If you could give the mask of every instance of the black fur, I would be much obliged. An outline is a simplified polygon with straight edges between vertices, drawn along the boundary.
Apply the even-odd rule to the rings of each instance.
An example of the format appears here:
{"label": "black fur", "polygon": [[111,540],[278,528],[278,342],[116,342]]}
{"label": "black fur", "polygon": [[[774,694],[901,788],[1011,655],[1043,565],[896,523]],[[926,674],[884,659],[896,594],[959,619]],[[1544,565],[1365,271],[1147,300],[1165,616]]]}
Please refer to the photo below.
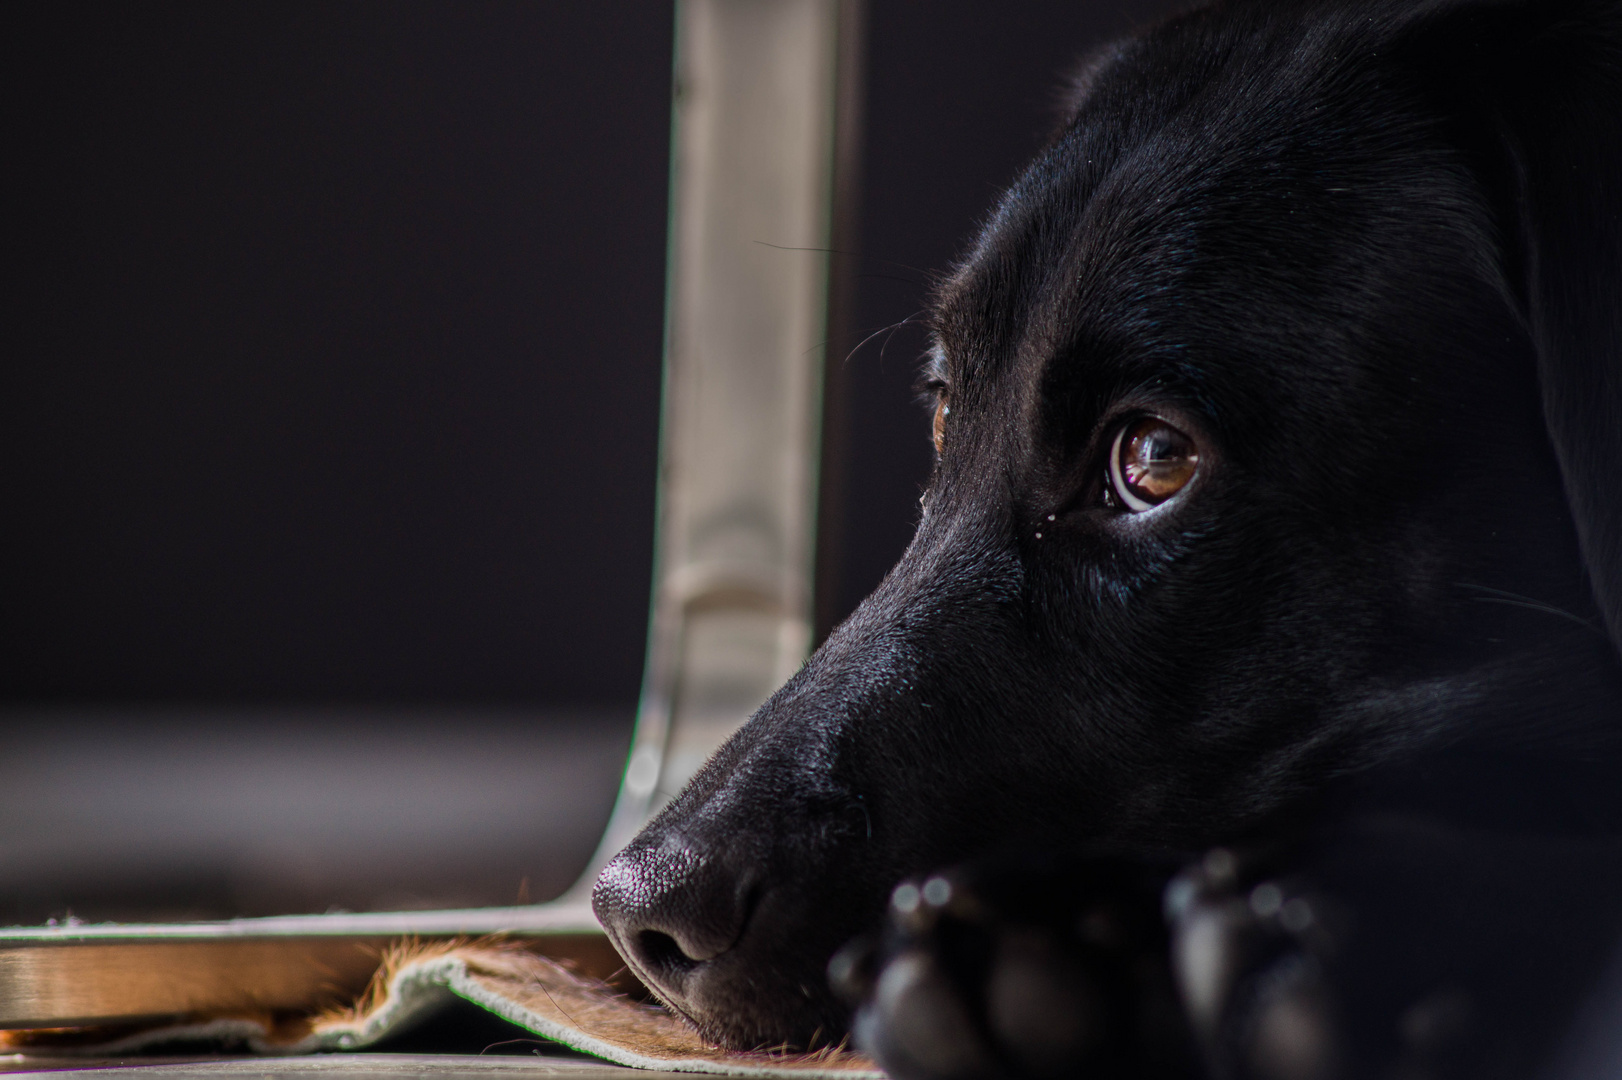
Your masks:
{"label": "black fur", "polygon": [[[1595,988],[1622,933],[1622,111],[1622,4],[1609,0],[1324,3],[1243,0],[1197,10],[1098,55],[1078,84],[1073,117],[1002,201],[936,299],[934,377],[951,410],[916,539],[884,583],[599,879],[596,910],[638,974],[709,1036],[734,1047],[831,1042],[850,1027],[899,1076],[1183,1074],[1199,1065],[1217,1076],[1527,1075],[1568,1053],[1573,1018],[1608,1004]],[[1109,498],[1105,457],[1122,422],[1152,413],[1196,437],[1201,461],[1189,489],[1147,515]],[[883,916],[897,882],[966,861],[925,903]],[[829,990],[823,969],[842,942],[862,935],[836,962],[848,1000]],[[1070,1001],[1069,1010],[1007,1008],[1007,1001]]]}

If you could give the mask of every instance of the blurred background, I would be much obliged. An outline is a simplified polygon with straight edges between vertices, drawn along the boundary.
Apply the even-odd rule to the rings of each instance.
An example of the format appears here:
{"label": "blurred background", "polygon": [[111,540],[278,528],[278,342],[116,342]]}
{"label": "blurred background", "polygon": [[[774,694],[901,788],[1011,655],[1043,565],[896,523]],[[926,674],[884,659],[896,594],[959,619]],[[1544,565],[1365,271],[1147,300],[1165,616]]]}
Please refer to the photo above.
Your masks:
{"label": "blurred background", "polygon": [[[0,483],[10,523],[0,537],[0,922],[175,918],[502,904],[551,898],[575,879],[607,819],[631,733],[643,663],[653,554],[669,167],[673,9],[670,3],[390,3],[332,5],[59,3],[8,8],[1,40],[11,113],[10,292],[0,376]],[[1051,129],[1064,72],[1092,46],[1175,7],[1165,0],[872,0],[866,5],[858,195],[835,267],[849,299],[830,337],[816,623],[824,635],[876,585],[907,543],[930,462],[927,418],[913,400],[922,333],[907,321],[998,194]]]}

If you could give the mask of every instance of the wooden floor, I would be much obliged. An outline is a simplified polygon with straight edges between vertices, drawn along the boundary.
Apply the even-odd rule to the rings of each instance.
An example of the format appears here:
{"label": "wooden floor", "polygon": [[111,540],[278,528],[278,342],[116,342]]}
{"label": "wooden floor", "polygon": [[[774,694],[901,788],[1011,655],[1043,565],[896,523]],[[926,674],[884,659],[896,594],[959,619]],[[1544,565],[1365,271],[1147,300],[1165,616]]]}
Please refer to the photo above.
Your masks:
{"label": "wooden floor", "polygon": [[564,1057],[354,1053],[317,1055],[297,1058],[172,1058],[132,1057],[120,1059],[49,1058],[18,1055],[0,1056],[0,1073],[20,1074],[76,1071],[96,1080],[216,1080],[409,1080],[504,1080],[521,1077],[560,1077],[569,1080],[694,1080],[693,1074],[635,1070],[599,1062]]}

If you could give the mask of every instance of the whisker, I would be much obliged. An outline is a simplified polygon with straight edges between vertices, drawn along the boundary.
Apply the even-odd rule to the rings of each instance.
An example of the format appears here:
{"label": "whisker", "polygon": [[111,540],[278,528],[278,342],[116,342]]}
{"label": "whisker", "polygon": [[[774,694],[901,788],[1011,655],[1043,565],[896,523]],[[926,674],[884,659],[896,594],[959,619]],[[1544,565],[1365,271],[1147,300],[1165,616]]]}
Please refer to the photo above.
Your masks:
{"label": "whisker", "polygon": [[1471,583],[1457,582],[1457,587],[1474,590],[1492,595],[1471,597],[1476,601],[1496,603],[1557,616],[1572,622],[1608,640],[1608,635],[1589,620],[1557,606],[1538,599],[1509,591]]}
{"label": "whisker", "polygon": [[924,314],[921,310],[889,328],[889,333],[881,346],[879,357],[879,362],[881,370],[888,345],[896,333],[903,327],[912,323],[914,319]]}
{"label": "whisker", "polygon": [[[887,332],[893,336],[895,332],[915,319],[925,314],[924,310],[920,310],[895,323],[880,328],[867,335],[847,353],[844,361],[847,365],[858,351],[874,339]],[[880,360],[882,364],[883,358],[883,348],[881,346]]]}

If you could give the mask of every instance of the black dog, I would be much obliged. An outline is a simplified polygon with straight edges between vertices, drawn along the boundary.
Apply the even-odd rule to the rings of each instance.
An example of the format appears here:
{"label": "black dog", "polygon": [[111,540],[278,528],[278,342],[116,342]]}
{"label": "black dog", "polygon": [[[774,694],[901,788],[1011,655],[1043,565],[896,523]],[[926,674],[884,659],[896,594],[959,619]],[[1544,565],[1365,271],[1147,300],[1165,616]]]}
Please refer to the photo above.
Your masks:
{"label": "black dog", "polygon": [[1622,154],[1622,5],[1614,0],[1237,1],[1196,11],[1098,55],[1079,79],[1072,118],[1002,201],[933,306],[938,463],[913,545],[883,584],[598,881],[596,910],[641,978],[711,1038],[739,1047],[831,1042],[851,1027],[894,1075],[1526,1076],[1573,1056],[1622,1004],[1600,987],[1622,933]]}

